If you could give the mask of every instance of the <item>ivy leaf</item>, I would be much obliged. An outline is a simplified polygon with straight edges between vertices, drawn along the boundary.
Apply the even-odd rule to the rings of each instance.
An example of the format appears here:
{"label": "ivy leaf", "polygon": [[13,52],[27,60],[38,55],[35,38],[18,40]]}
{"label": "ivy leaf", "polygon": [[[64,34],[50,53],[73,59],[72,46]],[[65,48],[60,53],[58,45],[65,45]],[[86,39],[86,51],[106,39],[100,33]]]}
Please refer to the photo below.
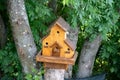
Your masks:
{"label": "ivy leaf", "polygon": [[106,0],[106,4],[107,3],[111,6],[112,6],[113,0]]}
{"label": "ivy leaf", "polygon": [[27,74],[25,77],[25,79],[30,80],[32,80],[32,75],[31,74]]}
{"label": "ivy leaf", "polygon": [[68,5],[69,1],[70,0],[63,0],[62,2],[64,6],[67,5]]}
{"label": "ivy leaf", "polygon": [[111,66],[110,70],[112,73],[116,70],[112,67]]}

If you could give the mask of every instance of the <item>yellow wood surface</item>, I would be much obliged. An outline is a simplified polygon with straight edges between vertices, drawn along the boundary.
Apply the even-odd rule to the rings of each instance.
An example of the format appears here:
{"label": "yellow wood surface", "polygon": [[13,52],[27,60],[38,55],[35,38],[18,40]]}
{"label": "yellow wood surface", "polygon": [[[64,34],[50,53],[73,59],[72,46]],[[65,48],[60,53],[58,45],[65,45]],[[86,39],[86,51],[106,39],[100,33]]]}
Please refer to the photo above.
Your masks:
{"label": "yellow wood surface", "polygon": [[[59,43],[60,47],[61,45],[62,47],[60,50],[60,57],[66,58],[70,58],[73,57],[74,53],[74,51],[72,51],[70,47],[66,44],[65,45],[65,41],[64,43],[66,32],[62,29],[59,27],[60,26],[55,24],[51,29],[50,33],[49,34],[42,42],[42,55],[45,56],[52,56],[52,47],[49,47],[55,43],[55,42]],[[68,47],[70,49],[69,52],[70,53],[65,53],[68,52]],[[46,44],[47,43],[49,44]]]}

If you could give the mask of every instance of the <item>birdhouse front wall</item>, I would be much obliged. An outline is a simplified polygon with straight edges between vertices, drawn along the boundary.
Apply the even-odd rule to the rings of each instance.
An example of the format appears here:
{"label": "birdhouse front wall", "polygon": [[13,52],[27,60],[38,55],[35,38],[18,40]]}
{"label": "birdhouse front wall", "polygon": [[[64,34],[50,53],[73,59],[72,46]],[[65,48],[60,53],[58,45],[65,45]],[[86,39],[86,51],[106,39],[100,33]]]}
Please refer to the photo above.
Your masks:
{"label": "birdhouse front wall", "polygon": [[[44,39],[42,42],[42,55],[47,56],[54,56],[59,57],[70,58],[74,55],[74,51],[70,48],[71,47],[67,45],[64,40],[65,40],[65,36],[66,34],[65,30],[62,29],[59,25],[55,24],[54,24],[51,29],[50,34],[45,38]],[[55,51],[56,50],[58,51]]]}
{"label": "birdhouse front wall", "polygon": [[61,28],[59,25],[56,24],[51,28],[50,35],[54,36],[54,38],[58,38],[53,40],[60,40],[60,41],[64,39],[65,37],[66,32],[62,29]]}
{"label": "birdhouse front wall", "polygon": [[[47,56],[52,56],[53,52],[52,53],[52,48],[55,48],[53,47],[55,46],[51,47],[51,45],[53,45],[56,41],[55,42],[54,38],[51,38],[54,36],[50,35],[48,37],[43,40],[42,47],[42,55]],[[66,44],[65,44],[64,40],[59,41],[61,42],[56,42],[61,46],[59,55],[61,55],[58,57],[70,58],[74,55],[74,51]],[[56,39],[57,39],[57,38],[56,37]],[[53,41],[52,42],[52,40],[53,40]],[[58,47],[59,47],[59,46],[58,45]]]}

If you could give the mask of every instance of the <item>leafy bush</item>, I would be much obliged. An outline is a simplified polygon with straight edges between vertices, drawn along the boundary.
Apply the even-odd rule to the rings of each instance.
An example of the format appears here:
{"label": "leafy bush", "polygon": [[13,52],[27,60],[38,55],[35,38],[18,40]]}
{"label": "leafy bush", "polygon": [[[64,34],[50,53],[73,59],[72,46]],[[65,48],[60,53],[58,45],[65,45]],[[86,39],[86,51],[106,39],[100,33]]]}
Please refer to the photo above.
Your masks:
{"label": "leafy bush", "polygon": [[[109,40],[103,42],[98,55],[96,60],[94,69],[96,73],[97,72],[103,71],[107,72],[107,78],[110,80],[116,79],[116,80],[120,79],[120,73],[119,75],[120,66],[119,68],[120,62],[120,58],[119,60],[120,56],[120,26],[119,29],[114,32],[110,34],[109,35]],[[120,25],[118,21],[118,25],[117,23],[118,27]]]}
{"label": "leafy bush", "polygon": [[42,78],[43,73],[44,75],[44,69],[42,68],[39,69],[41,70],[34,69],[33,67],[32,72],[33,73],[26,74],[25,79],[28,80],[41,80]]}
{"label": "leafy bush", "polygon": [[32,30],[33,35],[35,40],[35,42],[37,46],[38,50],[40,50],[41,46],[41,45],[40,41],[42,37],[46,34],[48,34],[46,32],[48,28],[51,23],[55,18],[55,16],[50,8],[48,8],[48,1],[50,0],[26,0],[26,8],[28,15],[30,26]]}
{"label": "leafy bush", "polygon": [[21,80],[23,77],[22,68],[20,63],[19,58],[17,54],[17,53],[13,39],[11,32],[10,25],[8,20],[8,16],[6,12],[7,8],[6,10],[7,6],[6,8],[6,1],[8,0],[1,0],[0,3],[0,15],[1,13],[3,20],[6,22],[4,23],[6,27],[7,32],[6,30],[7,38],[7,42],[4,48],[2,49],[0,49],[0,80],[15,80],[13,79]]}
{"label": "leafy bush", "polygon": [[23,76],[22,72],[22,68],[19,60],[15,46],[13,42],[7,42],[7,43],[4,49],[0,50],[0,69],[1,77],[0,75],[1,79],[2,80],[11,80],[16,79],[20,80]]}

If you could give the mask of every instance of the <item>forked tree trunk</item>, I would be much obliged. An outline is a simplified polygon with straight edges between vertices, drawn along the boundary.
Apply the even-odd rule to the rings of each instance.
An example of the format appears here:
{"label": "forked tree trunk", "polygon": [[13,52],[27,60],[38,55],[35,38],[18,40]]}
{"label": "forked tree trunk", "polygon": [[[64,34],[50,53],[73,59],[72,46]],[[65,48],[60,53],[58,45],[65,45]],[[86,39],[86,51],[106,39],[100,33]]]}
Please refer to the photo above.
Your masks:
{"label": "forked tree trunk", "polygon": [[87,40],[85,42],[81,51],[81,54],[79,60],[79,65],[78,63],[79,67],[78,72],[77,74],[77,77],[82,78],[91,76],[94,63],[97,52],[100,46],[102,40],[100,35],[98,36],[91,42]]}
{"label": "forked tree trunk", "polygon": [[0,14],[0,48],[3,48],[5,46],[6,40],[6,32],[4,23]]}
{"label": "forked tree trunk", "polygon": [[26,12],[24,2],[24,0],[8,0],[8,8],[7,8],[9,13],[9,17],[12,28],[12,31],[13,35],[17,50],[23,69],[23,72],[26,73],[31,73],[32,71],[33,70],[30,68],[34,68],[36,65],[34,61],[35,60],[33,60],[37,50],[33,38],[29,24]]}

